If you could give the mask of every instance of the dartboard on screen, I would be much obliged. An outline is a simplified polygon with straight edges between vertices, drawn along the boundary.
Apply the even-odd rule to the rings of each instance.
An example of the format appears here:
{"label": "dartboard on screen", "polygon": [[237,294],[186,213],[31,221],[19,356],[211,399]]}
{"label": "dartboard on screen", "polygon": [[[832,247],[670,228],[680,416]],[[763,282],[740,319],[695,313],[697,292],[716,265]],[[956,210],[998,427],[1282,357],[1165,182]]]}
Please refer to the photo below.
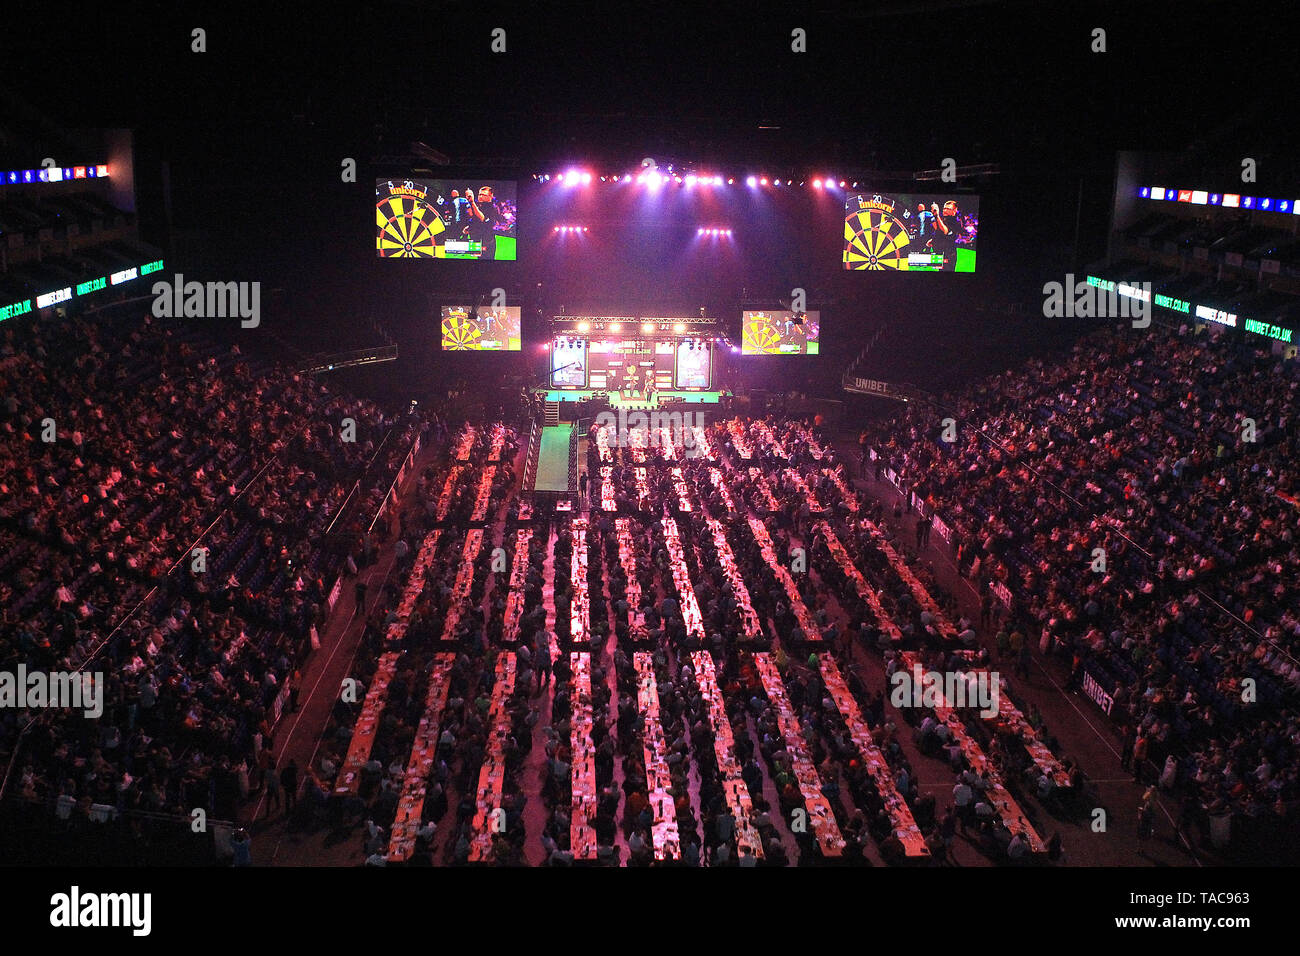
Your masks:
{"label": "dartboard on screen", "polygon": [[440,239],[446,228],[442,218],[426,201],[426,194],[422,187],[409,182],[393,184],[376,202],[377,254],[381,257],[443,257]]}

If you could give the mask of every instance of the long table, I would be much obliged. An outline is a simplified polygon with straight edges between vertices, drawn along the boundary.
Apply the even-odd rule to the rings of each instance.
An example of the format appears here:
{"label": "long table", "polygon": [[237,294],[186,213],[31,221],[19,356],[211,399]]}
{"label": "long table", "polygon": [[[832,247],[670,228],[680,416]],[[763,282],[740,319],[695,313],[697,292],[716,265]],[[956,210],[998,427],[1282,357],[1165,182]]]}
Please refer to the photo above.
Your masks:
{"label": "long table", "polygon": [[490,501],[492,482],[495,476],[496,466],[490,464],[484,470],[479,482],[473,511],[470,520],[475,522],[484,521]]}
{"label": "long table", "polygon": [[467,534],[461,562],[449,599],[442,637],[442,641],[451,641],[456,639],[456,630],[471,591],[476,562],[481,549],[485,531],[481,529],[471,529]]}
{"label": "long table", "polygon": [[902,637],[901,630],[894,622],[881,603],[875,589],[869,584],[856,566],[829,524],[824,521],[817,521],[813,528],[824,536],[831,555],[852,584],[856,587],[858,595],[865,600],[875,616],[880,627],[885,630],[893,641],[900,641]]}
{"label": "long table", "polygon": [[519,528],[516,533],[515,548],[508,588],[508,593],[503,616],[503,642],[512,643],[517,640],[520,621],[522,617],[524,607],[526,578],[529,565],[529,548],[533,533],[530,528]]}
{"label": "long table", "polygon": [[621,517],[616,519],[615,523],[619,560],[627,580],[626,599],[628,606],[628,623],[630,632],[633,627],[637,610],[640,606],[641,598],[641,589],[637,571],[634,541],[631,536],[629,518]]}
{"label": "long table", "polygon": [[885,759],[873,742],[860,710],[834,660],[830,655],[821,655],[819,661],[823,682],[845,723],[850,737],[875,784],[877,792],[883,801],[890,816],[894,834],[902,843],[907,857],[918,858],[930,856],[930,851],[909,807],[902,794],[898,792],[893,775]]}
{"label": "long table", "polygon": [[570,606],[570,640],[575,643],[584,643],[588,641],[590,633],[590,603],[588,589],[588,557],[586,536],[588,523],[586,518],[575,518],[572,522],[572,540],[571,573],[572,596]]}
{"label": "long table", "polygon": [[450,672],[455,660],[455,655],[448,653],[435,654],[430,676],[424,711],[417,728],[390,837],[388,860],[395,862],[408,861],[413,853],[416,837],[421,821],[428,779],[436,754],[441,718],[448,696]]}
{"label": "long table", "polygon": [[596,860],[598,855],[598,844],[592,822],[598,811],[598,794],[592,742],[593,712],[590,654],[583,652],[570,654],[571,672],[571,719],[570,723],[571,775],[570,849],[575,860]]}
{"label": "long table", "polygon": [[689,500],[687,487],[683,477],[682,467],[674,467],[670,469],[670,474],[673,485],[678,498],[679,508],[682,512],[688,513],[693,511],[692,506]]}
{"label": "long table", "polygon": [[684,552],[676,522],[673,518],[665,516],[661,522],[669,556],[669,562],[674,583],[680,599],[680,608],[684,623],[689,634],[699,640],[705,639],[702,616],[694,590],[689,578]]}
{"label": "long table", "polygon": [[790,601],[791,610],[804,633],[805,640],[812,642],[821,642],[821,632],[801,596],[795,583],[788,570],[777,559],[773,543],[763,522],[757,518],[749,517],[748,523],[765,559],[784,588]]}
{"label": "long table", "polygon": [[709,467],[709,477],[712,484],[719,492],[727,511],[735,513],[736,509],[722,474],[718,468],[714,467]]}
{"label": "long table", "polygon": [[652,654],[642,651],[634,653],[634,662],[638,677],[638,705],[643,721],[642,743],[647,781],[647,797],[653,812],[652,841],[655,860],[677,860],[680,856],[680,840],[674,799],[671,793],[672,781],[666,758],[667,747],[659,717],[660,707]]}
{"label": "long table", "polygon": [[762,637],[762,630],[760,620],[753,606],[750,594],[744,580],[737,567],[733,553],[727,541],[724,528],[720,522],[711,517],[705,517],[725,577],[731,585],[741,623],[741,632],[746,640],[753,640]]}
{"label": "long table", "polygon": [[335,795],[355,795],[358,791],[361,770],[369,760],[378,726],[380,716],[386,703],[389,684],[395,675],[401,652],[391,651],[381,655],[362,706],[362,711],[354,727],[348,751],[336,779],[334,790]]}
{"label": "long table", "polygon": [[726,802],[735,820],[735,835],[738,851],[763,859],[762,841],[755,822],[757,816],[735,752],[734,736],[726,710],[724,697],[718,684],[712,656],[702,650],[691,654],[696,680],[708,706],[707,714],[714,741],[715,756]]}
{"label": "long table", "polygon": [[[998,771],[979,745],[969,734],[959,714],[944,704],[933,707],[936,718],[947,726],[954,740],[958,743],[972,770],[977,774],[987,773],[990,784],[987,795],[992,805],[1006,827],[1011,833],[1019,833],[1034,853],[1043,853],[1047,849],[1041,838],[1027,821],[1022,810],[1004,786]],[[924,672],[919,656],[914,651],[904,651],[901,656],[904,666],[913,674],[918,667]]]}
{"label": "long table", "polygon": [[493,838],[498,829],[506,768],[505,742],[512,731],[508,702],[515,689],[516,657],[511,653],[502,653],[497,658],[494,688],[487,723],[490,730],[476,790],[476,810],[473,818],[469,862],[481,862],[491,859]]}
{"label": "long table", "polygon": [[791,759],[791,766],[799,786],[813,831],[823,856],[834,858],[841,857],[846,844],[838,828],[831,806],[822,791],[822,782],[811,759],[806,753],[800,724],[786,694],[783,682],[776,665],[769,654],[761,653],[753,656],[767,697],[774,707],[785,748]]}

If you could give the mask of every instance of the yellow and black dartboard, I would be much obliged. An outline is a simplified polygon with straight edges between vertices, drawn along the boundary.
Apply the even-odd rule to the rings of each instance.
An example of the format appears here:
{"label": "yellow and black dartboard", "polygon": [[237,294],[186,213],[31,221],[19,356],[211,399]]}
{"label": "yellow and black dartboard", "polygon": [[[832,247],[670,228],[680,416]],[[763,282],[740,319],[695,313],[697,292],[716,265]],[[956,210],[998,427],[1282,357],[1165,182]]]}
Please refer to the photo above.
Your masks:
{"label": "yellow and black dartboard", "polygon": [[467,311],[460,309],[444,309],[441,327],[442,349],[447,350],[477,350],[481,348],[479,341],[482,336],[482,329],[479,323],[471,319]]}
{"label": "yellow and black dartboard", "polygon": [[742,354],[780,354],[781,335],[775,326],[773,317],[767,313],[758,312],[745,314],[742,330]]}
{"label": "yellow and black dartboard", "polygon": [[844,265],[847,270],[907,270],[909,237],[906,227],[889,213],[878,209],[863,209],[851,213],[845,218],[844,235]]}
{"label": "yellow and black dartboard", "polygon": [[421,196],[408,189],[397,188],[379,200],[376,207],[377,252],[380,257],[444,257],[441,239],[446,226],[437,211]]}

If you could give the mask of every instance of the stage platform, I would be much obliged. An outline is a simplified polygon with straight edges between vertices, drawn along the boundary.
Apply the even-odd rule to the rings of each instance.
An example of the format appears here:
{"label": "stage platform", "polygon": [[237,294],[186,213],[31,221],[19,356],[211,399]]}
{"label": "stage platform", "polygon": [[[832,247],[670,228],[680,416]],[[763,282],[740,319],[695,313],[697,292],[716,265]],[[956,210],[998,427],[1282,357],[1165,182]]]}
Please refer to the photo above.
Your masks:
{"label": "stage platform", "polygon": [[[652,401],[648,403],[644,398],[632,397],[623,398],[617,393],[610,393],[609,398],[611,407],[620,408],[648,408],[670,403],[718,404],[725,393],[721,391],[705,391],[701,392],[682,392],[656,393]],[[596,390],[585,389],[583,390],[551,390],[544,393],[545,402],[579,402],[589,400],[596,394]]]}
{"label": "stage platform", "polygon": [[545,427],[542,432],[534,491],[541,492],[567,493],[571,490],[569,484],[569,467],[571,435],[575,426],[571,424]]}

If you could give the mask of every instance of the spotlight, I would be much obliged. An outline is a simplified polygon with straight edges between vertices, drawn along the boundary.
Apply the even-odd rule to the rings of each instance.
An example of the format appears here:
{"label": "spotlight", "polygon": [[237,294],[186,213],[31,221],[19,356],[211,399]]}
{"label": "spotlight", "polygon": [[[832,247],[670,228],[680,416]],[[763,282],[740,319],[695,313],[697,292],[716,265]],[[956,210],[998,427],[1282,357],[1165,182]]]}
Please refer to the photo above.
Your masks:
{"label": "spotlight", "polygon": [[748,186],[751,188],[755,187],[757,184],[757,179],[753,176],[749,176],[746,181]]}
{"label": "spotlight", "polygon": [[592,179],[592,174],[588,172],[582,174],[582,180],[583,184],[589,184]]}
{"label": "spotlight", "polygon": [[653,323],[649,322],[642,323],[641,331],[645,334],[650,334],[655,331],[655,327]]}
{"label": "spotlight", "polygon": [[723,185],[723,178],[719,175],[714,177],[713,184],[719,186]]}
{"label": "spotlight", "polygon": [[693,187],[696,183],[696,176],[692,175],[688,175],[685,179],[685,183],[687,187]]}
{"label": "spotlight", "polygon": [[781,184],[781,182],[779,179],[775,179],[773,183],[774,186],[778,186],[778,188]]}
{"label": "spotlight", "polygon": [[579,323],[577,327],[579,333],[586,333],[590,331],[590,323],[584,321]]}
{"label": "spotlight", "polygon": [[579,180],[580,176],[579,172],[575,170],[570,170],[566,177],[566,185],[576,185]]}
{"label": "spotlight", "polygon": [[815,179],[813,182],[813,187],[816,189],[822,189],[822,181],[819,179]]}
{"label": "spotlight", "polygon": [[764,186],[768,185],[768,181],[765,177],[760,180],[760,184]]}
{"label": "spotlight", "polygon": [[845,188],[846,184],[845,181],[841,180],[838,184],[840,188]]}
{"label": "spotlight", "polygon": [[558,232],[560,228],[559,226],[555,226],[554,229],[554,231]]}
{"label": "spotlight", "polygon": [[727,180],[727,184],[729,185],[733,185],[734,183],[734,178],[728,178]]}
{"label": "spotlight", "polygon": [[614,322],[610,324],[609,328],[611,332],[621,332],[621,323]]}
{"label": "spotlight", "polygon": [[680,334],[685,331],[685,327],[684,323],[676,323],[673,327],[673,332]]}

